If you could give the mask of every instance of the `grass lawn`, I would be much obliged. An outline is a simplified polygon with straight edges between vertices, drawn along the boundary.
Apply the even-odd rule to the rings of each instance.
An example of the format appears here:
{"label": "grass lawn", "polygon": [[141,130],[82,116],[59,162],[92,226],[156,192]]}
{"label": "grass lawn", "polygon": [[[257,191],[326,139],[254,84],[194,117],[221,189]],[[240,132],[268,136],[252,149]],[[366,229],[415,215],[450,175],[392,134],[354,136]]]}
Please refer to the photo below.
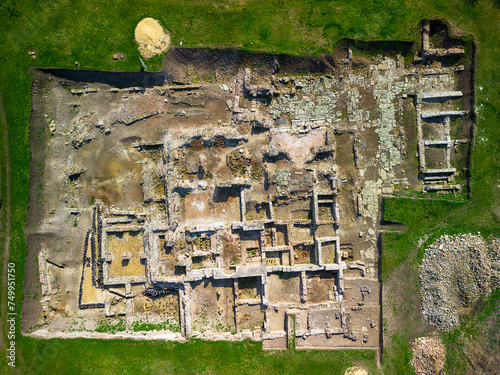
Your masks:
{"label": "grass lawn", "polygon": [[[135,373],[181,374],[202,373],[283,373],[340,374],[348,363],[359,362],[374,370],[374,352],[294,352],[272,353],[262,352],[259,343],[194,342],[182,344],[124,341],[68,340],[38,340],[20,337],[19,331],[26,246],[25,229],[29,187],[29,129],[31,77],[29,67],[74,68],[76,60],[82,69],[138,71],[142,68],[133,38],[135,26],[142,17],[153,16],[169,29],[173,44],[188,47],[239,47],[248,51],[315,55],[330,51],[341,38],[356,38],[362,40],[414,40],[417,34],[417,23],[424,18],[450,20],[457,26],[474,35],[477,45],[476,68],[477,96],[477,131],[472,166],[473,198],[467,202],[387,200],[386,219],[408,225],[406,233],[385,235],[383,255],[383,276],[385,280],[415,250],[422,235],[430,235],[428,242],[443,233],[476,232],[499,235],[500,201],[500,117],[499,62],[500,8],[499,0],[424,0],[308,1],[290,0],[216,1],[198,0],[100,1],[38,0],[4,0],[0,5],[0,195],[1,202],[0,252],[5,255],[8,244],[9,258],[0,257],[3,271],[8,260],[16,264],[17,351],[17,368],[8,372],[21,374],[36,373],[64,374],[69,373]],[[408,343],[402,333],[385,350],[385,373],[403,374],[408,370]],[[0,373],[6,368],[5,341],[0,339]],[[161,57],[146,62],[150,71],[160,69]],[[6,280],[3,276],[0,302],[6,307]],[[116,52],[126,53],[125,61],[113,61],[110,56]],[[30,58],[27,51],[34,46],[38,51],[36,61]],[[0,327],[2,339],[6,336],[5,311]],[[453,350],[453,336],[447,346]],[[421,258],[423,246],[416,257]]]}
{"label": "grass lawn", "polygon": [[131,340],[113,341],[99,340],[51,340],[47,346],[46,340],[31,340],[25,343],[27,348],[41,354],[30,355],[25,362],[27,367],[19,366],[22,374],[65,374],[69,373],[82,374],[107,374],[111,373],[124,374],[235,374],[302,374],[306,367],[312,374],[331,373],[340,373],[354,363],[361,363],[377,374],[374,351],[340,351],[330,352],[326,351],[312,352],[308,351],[290,352],[263,352],[260,343],[248,342],[210,342],[195,340],[182,344],[167,342],[138,342]]}
{"label": "grass lawn", "polygon": [[[491,363],[493,359],[490,352],[498,354],[500,351],[500,290],[496,290],[487,298],[483,299],[476,310],[476,314],[471,316],[466,316],[461,318],[461,326],[450,332],[440,335],[447,347],[447,367],[449,373],[460,375],[467,375],[467,364],[479,364],[491,371],[498,370],[499,361]],[[484,348],[490,349],[485,353]]]}

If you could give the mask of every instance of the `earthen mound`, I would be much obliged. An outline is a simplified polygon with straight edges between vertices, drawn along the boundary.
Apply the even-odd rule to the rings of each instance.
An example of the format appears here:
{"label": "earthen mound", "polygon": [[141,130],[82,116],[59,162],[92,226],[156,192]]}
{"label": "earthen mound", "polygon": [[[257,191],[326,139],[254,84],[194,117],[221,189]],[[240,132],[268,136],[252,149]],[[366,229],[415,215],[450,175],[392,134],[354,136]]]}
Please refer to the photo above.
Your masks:
{"label": "earthen mound", "polygon": [[158,21],[152,18],[145,18],[139,22],[135,30],[135,40],[138,45],[139,51],[144,58],[149,59],[157,55],[167,51],[170,45],[170,35],[163,28]]}

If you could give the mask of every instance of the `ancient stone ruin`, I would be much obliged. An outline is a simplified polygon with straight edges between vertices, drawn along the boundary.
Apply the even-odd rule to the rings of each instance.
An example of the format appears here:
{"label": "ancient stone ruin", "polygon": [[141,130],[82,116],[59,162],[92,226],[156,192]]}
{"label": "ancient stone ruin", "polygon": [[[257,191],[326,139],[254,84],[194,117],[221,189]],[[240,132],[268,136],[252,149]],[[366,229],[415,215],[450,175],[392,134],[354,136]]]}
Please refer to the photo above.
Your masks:
{"label": "ancient stone ruin", "polygon": [[[34,82],[32,132],[33,164],[30,253],[38,257],[42,302],[27,307],[39,311],[39,317],[25,320],[25,327],[43,324],[30,334],[40,337],[105,336],[102,325],[125,324],[114,336],[186,340],[193,336],[221,340],[261,339],[264,349],[285,349],[293,343],[296,349],[364,348],[380,350],[381,320],[379,261],[380,197],[404,190],[424,191],[429,194],[459,192],[468,183],[464,166],[472,127],[470,81],[461,77],[472,69],[461,65],[463,52],[430,48],[428,23],[423,23],[423,46],[413,60],[399,54],[378,54],[368,59],[353,53],[350,48],[339,49],[340,58],[293,58],[289,56],[254,55],[230,50],[212,51],[173,48],[168,54],[164,72],[155,74],[54,71],[38,71]],[[37,200],[37,183],[41,183],[43,199]],[[35,167],[44,160],[43,174]],[[142,333],[144,324],[155,329]]]}

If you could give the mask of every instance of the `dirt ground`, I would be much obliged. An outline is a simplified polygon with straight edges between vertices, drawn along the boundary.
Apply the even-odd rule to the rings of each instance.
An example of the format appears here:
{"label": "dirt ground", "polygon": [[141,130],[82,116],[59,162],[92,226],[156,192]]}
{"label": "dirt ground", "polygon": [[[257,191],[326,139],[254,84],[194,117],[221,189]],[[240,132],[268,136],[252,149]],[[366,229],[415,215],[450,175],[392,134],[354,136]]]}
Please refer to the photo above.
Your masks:
{"label": "dirt ground", "polygon": [[171,292],[163,296],[155,298],[149,298],[144,296],[140,296],[134,299],[134,310],[142,316],[146,316],[152,318],[171,319],[179,322],[179,300],[178,293],[174,292]]}
{"label": "dirt ground", "polygon": [[[110,265],[110,277],[137,276],[144,275],[144,263],[140,258],[140,253],[144,251],[143,242],[143,234],[139,232],[119,232],[115,233],[108,233],[108,249],[114,259],[113,260]],[[122,256],[130,256],[130,259],[123,259]]]}
{"label": "dirt ground", "polygon": [[[383,284],[383,289],[382,293],[383,299],[383,314],[384,320],[388,322],[387,329],[384,333],[384,341],[388,346],[391,341],[391,336],[397,331],[404,331],[408,332],[408,340],[411,341],[420,336],[427,336],[437,331],[436,329],[423,321],[420,310],[421,300],[419,290],[419,283],[418,268],[410,262],[406,261],[397,267],[390,276]],[[404,284],[400,281],[405,280]]]}
{"label": "dirt ground", "polygon": [[269,288],[269,299],[270,303],[285,302],[296,303],[300,303],[300,280],[297,274],[289,273],[285,273],[278,275],[272,275],[268,278]]}
{"label": "dirt ground", "polygon": [[307,276],[307,297],[309,302],[313,303],[317,303],[330,301],[334,301],[334,289],[336,282],[336,278],[332,274],[319,272],[309,273]]}
{"label": "dirt ground", "polygon": [[193,285],[192,295],[193,305],[194,306],[193,317],[194,332],[198,332],[202,333],[208,330],[214,330],[218,332],[231,332],[236,330],[236,324],[234,310],[233,281],[231,280],[226,281],[206,280],[207,281],[198,282]]}

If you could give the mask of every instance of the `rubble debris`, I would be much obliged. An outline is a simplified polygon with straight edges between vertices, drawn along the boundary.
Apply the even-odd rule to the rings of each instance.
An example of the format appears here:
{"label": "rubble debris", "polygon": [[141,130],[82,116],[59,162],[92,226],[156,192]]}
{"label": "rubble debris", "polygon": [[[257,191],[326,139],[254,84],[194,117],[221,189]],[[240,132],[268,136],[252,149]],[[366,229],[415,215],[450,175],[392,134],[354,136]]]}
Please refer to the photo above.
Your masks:
{"label": "rubble debris", "polygon": [[464,234],[453,236],[445,235],[437,240],[427,248],[420,269],[420,275],[422,306],[422,317],[430,323],[443,331],[448,331],[460,325],[459,316],[461,309],[473,307],[482,295],[489,295],[491,291],[500,287],[500,260],[498,256],[500,243],[498,239],[489,244],[479,235]]}
{"label": "rubble debris", "polygon": [[69,136],[69,140],[71,144],[75,149],[79,149],[84,145],[90,143],[95,137],[93,129],[93,123],[91,119],[86,118],[82,116],[76,118],[72,121],[70,134]]}
{"label": "rubble debris", "polygon": [[417,375],[439,375],[445,364],[446,350],[444,345],[439,338],[431,337],[420,337],[415,339],[412,345],[412,352],[413,356],[411,360],[411,363],[414,368]]}
{"label": "rubble debris", "polygon": [[148,297],[151,298],[157,298],[165,295],[172,292],[175,292],[175,289],[165,288],[148,288],[150,289],[145,289],[142,293],[143,295]]}

